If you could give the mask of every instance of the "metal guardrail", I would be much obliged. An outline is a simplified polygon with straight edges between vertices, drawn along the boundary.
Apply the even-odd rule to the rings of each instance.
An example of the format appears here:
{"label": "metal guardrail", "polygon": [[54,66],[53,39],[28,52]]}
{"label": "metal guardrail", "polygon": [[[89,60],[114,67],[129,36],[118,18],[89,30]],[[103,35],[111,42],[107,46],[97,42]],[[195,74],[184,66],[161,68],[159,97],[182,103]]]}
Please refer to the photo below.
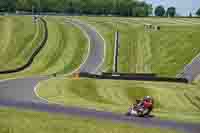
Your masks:
{"label": "metal guardrail", "polygon": [[167,77],[161,77],[157,76],[154,74],[147,74],[149,73],[145,74],[146,73],[142,74],[122,74],[118,73],[117,75],[117,73],[113,74],[109,73],[104,73],[100,75],[93,74],[87,73],[79,73],[79,77],[87,78],[102,79],[120,80],[130,80],[147,81],[151,81],[168,82],[185,83],[189,83],[187,79],[183,78],[179,78]]}

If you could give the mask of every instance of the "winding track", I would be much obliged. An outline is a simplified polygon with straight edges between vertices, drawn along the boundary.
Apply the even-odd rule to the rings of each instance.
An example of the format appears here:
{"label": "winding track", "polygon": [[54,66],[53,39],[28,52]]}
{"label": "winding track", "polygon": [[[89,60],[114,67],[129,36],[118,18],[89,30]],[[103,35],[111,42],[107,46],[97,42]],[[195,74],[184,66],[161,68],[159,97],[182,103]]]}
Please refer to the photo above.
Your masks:
{"label": "winding track", "polygon": [[[41,111],[56,113],[61,113],[73,115],[77,115],[96,118],[116,121],[141,124],[146,126],[155,127],[169,128],[173,128],[188,132],[199,133],[200,127],[198,124],[178,123],[170,121],[166,121],[153,118],[133,118],[127,117],[121,114],[116,114],[109,112],[105,112],[93,110],[79,108],[71,107],[66,107],[59,105],[52,104],[50,105],[44,101],[38,98],[34,92],[34,88],[40,81],[45,80],[49,78],[48,76],[44,77],[37,77],[22,79],[17,79],[4,81],[0,81],[0,106],[13,107],[32,109],[36,110]],[[81,72],[91,72],[96,73],[100,71],[100,66],[104,58],[104,41],[102,37],[92,28],[88,25],[82,22],[73,19],[72,24],[76,25],[87,33],[90,39],[91,46],[89,55],[87,59],[80,69]]]}
{"label": "winding track", "polygon": [[87,34],[88,38],[89,36],[90,44],[90,50],[89,55],[87,59],[81,67],[79,71],[82,72],[94,73],[98,73],[101,72],[101,67],[105,57],[105,41],[101,35],[92,27],[87,24],[82,22],[78,20],[72,19],[66,19],[66,22],[69,22],[78,27],[83,31],[83,33]]}
{"label": "winding track", "polygon": [[[36,102],[40,102],[45,103],[45,101],[37,97],[34,91],[34,88],[40,81],[49,79],[49,76],[45,76],[43,77],[36,77],[20,79],[16,79],[3,81],[0,81],[0,99],[7,100],[13,100],[29,102],[33,101]],[[100,66],[102,63],[104,59],[104,41],[102,37],[92,28],[88,25],[79,21],[75,20],[70,22],[76,25],[80,28],[86,32],[89,37],[90,41],[90,51],[86,60],[82,65],[79,71],[82,72],[90,72],[94,73],[99,72]]]}

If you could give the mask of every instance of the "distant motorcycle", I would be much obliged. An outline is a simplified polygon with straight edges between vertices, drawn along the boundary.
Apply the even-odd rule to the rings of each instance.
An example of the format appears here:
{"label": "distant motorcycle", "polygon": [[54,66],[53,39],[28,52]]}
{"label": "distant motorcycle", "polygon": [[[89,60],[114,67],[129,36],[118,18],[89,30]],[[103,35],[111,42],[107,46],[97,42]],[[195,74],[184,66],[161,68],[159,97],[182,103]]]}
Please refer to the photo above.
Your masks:
{"label": "distant motorcycle", "polygon": [[153,104],[147,108],[144,107],[141,100],[136,100],[136,104],[130,107],[127,113],[126,112],[126,116],[135,116],[142,117],[149,116],[153,109]]}

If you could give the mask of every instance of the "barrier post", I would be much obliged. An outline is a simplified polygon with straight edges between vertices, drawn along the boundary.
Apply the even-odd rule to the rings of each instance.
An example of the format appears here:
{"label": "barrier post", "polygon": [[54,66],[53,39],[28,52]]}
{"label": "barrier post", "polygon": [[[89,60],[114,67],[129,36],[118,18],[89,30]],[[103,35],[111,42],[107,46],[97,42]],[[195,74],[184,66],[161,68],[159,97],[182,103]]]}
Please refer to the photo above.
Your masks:
{"label": "barrier post", "polygon": [[80,79],[80,77],[79,72],[77,72],[73,74],[73,78],[72,79],[76,80]]}
{"label": "barrier post", "polygon": [[118,71],[118,63],[119,49],[119,33],[118,30],[115,34],[115,43],[114,56],[113,70],[113,72],[117,73]]}

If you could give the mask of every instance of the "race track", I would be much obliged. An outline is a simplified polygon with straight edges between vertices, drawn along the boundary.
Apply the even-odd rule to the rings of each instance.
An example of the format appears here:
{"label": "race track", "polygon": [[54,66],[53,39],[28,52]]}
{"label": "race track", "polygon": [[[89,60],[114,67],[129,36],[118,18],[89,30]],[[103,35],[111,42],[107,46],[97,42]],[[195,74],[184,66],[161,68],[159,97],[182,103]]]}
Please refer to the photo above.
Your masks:
{"label": "race track", "polygon": [[71,19],[66,19],[66,22],[69,22],[78,27],[89,37],[90,45],[90,51],[87,59],[81,67],[79,71],[82,72],[97,73],[101,72],[101,67],[105,57],[105,50],[104,52],[105,46],[105,42],[103,38],[95,29],[87,24],[82,22],[78,20]]}
{"label": "race track", "polygon": [[176,76],[179,78],[186,78],[190,83],[195,80],[200,73],[200,54],[196,56],[189,64],[185,66],[184,70],[179,74]]}
{"label": "race track", "polygon": [[173,128],[186,133],[199,133],[200,129],[200,128],[199,124],[181,123],[179,123],[171,121],[164,120],[160,120],[156,118],[146,118],[132,117],[128,117],[123,114],[118,114],[110,112],[96,111],[96,110],[80,108],[72,107],[67,107],[59,105],[53,104],[38,103],[32,102],[21,102],[5,100],[0,100],[0,106],[13,107],[28,109],[32,109],[38,111],[63,114],[74,116],[76,116],[94,118],[105,120],[110,120],[114,122],[121,122],[138,124],[147,127],[152,127],[169,128]]}
{"label": "race track", "polygon": [[34,92],[34,88],[39,82],[43,80],[47,80],[48,79],[47,75],[46,77],[36,77],[20,79],[7,80],[5,81],[0,81],[0,99],[3,100],[14,100],[18,101],[41,102],[46,102],[38,98]]}
{"label": "race track", "polygon": [[[49,79],[48,75],[43,77],[37,77],[21,79],[5,80],[7,81],[0,81],[0,106],[11,107],[23,108],[28,109],[33,109],[39,111],[43,111],[53,113],[61,113],[69,115],[76,115],[86,117],[91,117],[100,119],[111,120],[117,122],[124,122],[140,124],[144,125],[144,126],[168,128],[173,128],[190,133],[199,133],[200,129],[200,126],[197,124],[182,123],[178,123],[171,121],[160,120],[156,118],[145,118],[127,117],[122,114],[117,114],[110,112],[105,112],[93,110],[79,108],[71,107],[65,107],[60,105],[50,104],[47,103],[41,99],[38,98],[34,92],[34,88],[40,81],[44,80]],[[104,48],[104,41],[102,37],[96,32],[94,28],[92,28],[87,24],[84,23],[77,20],[70,20],[70,23],[72,23],[80,28],[85,31],[88,36],[90,40],[90,51],[86,60],[81,66],[80,71],[83,72],[89,72],[96,73],[100,72],[102,63],[103,62],[105,53]]]}
{"label": "race track", "polygon": [[[42,102],[46,102],[43,100],[38,98],[35,93],[34,90],[36,88],[34,88],[40,81],[49,79],[48,78],[48,76],[43,76],[45,77],[37,77],[21,79],[17,79],[2,81],[0,81],[0,99],[8,100],[27,101]],[[87,59],[86,60],[81,66],[79,71],[82,72],[89,72],[94,73],[99,72],[104,58],[104,41],[102,37],[92,28],[88,25],[79,21],[78,21],[75,20],[70,22],[82,29],[86,33],[89,38],[90,42],[90,48]]]}

